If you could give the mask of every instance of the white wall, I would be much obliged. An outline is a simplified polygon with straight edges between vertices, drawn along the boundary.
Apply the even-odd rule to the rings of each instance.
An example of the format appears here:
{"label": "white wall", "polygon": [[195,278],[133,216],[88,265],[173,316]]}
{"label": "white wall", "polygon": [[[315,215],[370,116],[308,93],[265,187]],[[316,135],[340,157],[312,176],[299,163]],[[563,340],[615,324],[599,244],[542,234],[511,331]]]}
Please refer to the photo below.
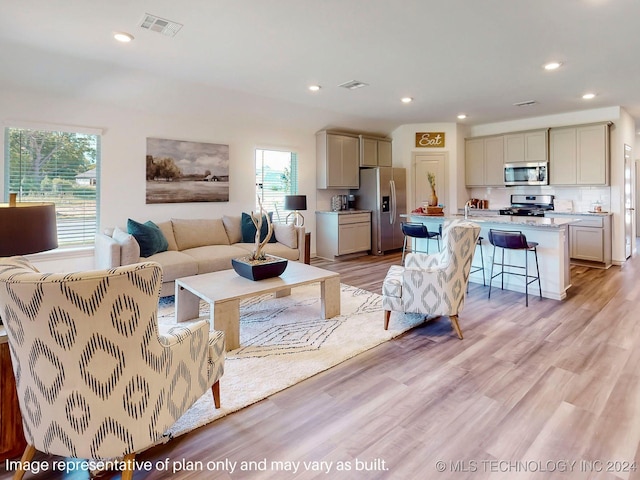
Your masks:
{"label": "white wall", "polygon": [[[425,123],[423,124],[409,124],[398,127],[391,135],[393,142],[392,153],[394,167],[407,168],[407,208],[411,210],[417,207],[414,202],[413,182],[410,177],[412,170],[412,153],[439,152],[449,152],[448,176],[449,182],[448,188],[449,195],[447,199],[439,198],[440,203],[444,203],[447,213],[456,212],[459,207],[465,203],[460,201],[467,197],[464,179],[464,135],[460,143],[461,134],[464,134],[464,129],[453,123]],[[415,136],[416,132],[445,132],[445,146],[441,148],[415,148]]]}
{"label": "white wall", "polygon": [[[195,110],[193,116],[139,111],[134,101],[129,109],[83,100],[4,90],[0,93],[0,117],[4,126],[11,125],[13,121],[53,125],[66,125],[98,128],[103,130],[100,187],[100,228],[113,225],[126,226],[127,219],[162,221],[171,217],[182,218],[220,217],[224,214],[238,215],[243,211],[255,210],[255,148],[287,149],[297,152],[300,164],[299,175],[299,192],[308,196],[309,211],[305,214],[307,230],[315,231],[314,207],[316,198],[315,173],[315,126],[303,130],[295,127],[297,121],[294,117],[286,128],[278,121],[254,120],[248,111],[245,119],[215,111],[203,116]],[[230,144],[230,202],[145,205],[145,161],[147,137]],[[64,257],[53,261],[50,253],[32,257],[39,268],[49,271],[93,268],[93,256],[91,252]],[[3,194],[3,180],[0,184],[0,199]]]}

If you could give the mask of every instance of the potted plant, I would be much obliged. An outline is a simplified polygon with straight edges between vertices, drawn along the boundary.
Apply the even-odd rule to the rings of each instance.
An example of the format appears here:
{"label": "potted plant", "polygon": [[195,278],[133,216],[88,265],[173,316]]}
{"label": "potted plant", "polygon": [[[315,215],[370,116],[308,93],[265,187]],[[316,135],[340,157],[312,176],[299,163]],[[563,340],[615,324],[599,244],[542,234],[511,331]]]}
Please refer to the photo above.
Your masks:
{"label": "potted plant", "polygon": [[[275,277],[281,275],[287,267],[288,260],[280,257],[264,253],[264,248],[273,234],[273,225],[269,216],[263,207],[260,198],[258,197],[259,211],[255,215],[253,211],[249,214],[256,229],[255,240],[255,247],[252,253],[239,258],[232,258],[232,264],[233,268],[239,275],[252,280],[260,280]],[[267,233],[261,241],[262,226],[265,220],[267,223]]]}

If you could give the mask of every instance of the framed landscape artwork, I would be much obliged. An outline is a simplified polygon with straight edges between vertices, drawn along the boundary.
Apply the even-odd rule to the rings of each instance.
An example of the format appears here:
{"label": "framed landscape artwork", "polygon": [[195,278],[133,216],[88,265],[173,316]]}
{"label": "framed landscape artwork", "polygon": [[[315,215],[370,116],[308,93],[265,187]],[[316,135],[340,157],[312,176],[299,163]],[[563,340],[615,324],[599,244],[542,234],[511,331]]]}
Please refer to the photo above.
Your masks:
{"label": "framed landscape artwork", "polygon": [[229,145],[151,138],[147,138],[146,169],[146,204],[165,203],[208,202],[229,202]]}

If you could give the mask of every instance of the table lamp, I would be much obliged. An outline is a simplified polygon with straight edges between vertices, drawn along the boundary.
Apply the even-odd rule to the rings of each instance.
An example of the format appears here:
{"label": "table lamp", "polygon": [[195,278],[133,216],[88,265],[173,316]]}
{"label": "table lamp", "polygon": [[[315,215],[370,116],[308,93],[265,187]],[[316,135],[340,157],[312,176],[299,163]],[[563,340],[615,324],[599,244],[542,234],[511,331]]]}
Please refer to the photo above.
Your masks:
{"label": "table lamp", "polygon": [[284,201],[284,210],[293,210],[293,212],[289,213],[286,218],[285,222],[288,222],[289,216],[294,215],[295,225],[300,227],[304,225],[304,216],[300,212],[300,210],[307,210],[306,195],[286,195]]}
{"label": "table lamp", "polygon": [[57,248],[58,244],[55,205],[51,203],[16,202],[16,195],[11,193],[9,203],[0,204],[0,252],[0,257],[31,254]]}

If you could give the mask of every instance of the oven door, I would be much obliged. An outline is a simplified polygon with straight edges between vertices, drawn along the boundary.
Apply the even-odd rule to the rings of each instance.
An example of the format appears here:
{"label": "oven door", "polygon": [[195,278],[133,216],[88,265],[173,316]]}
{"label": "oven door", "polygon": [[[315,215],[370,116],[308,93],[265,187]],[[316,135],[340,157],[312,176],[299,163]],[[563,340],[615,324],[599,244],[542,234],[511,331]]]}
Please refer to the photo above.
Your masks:
{"label": "oven door", "polygon": [[504,182],[506,186],[523,185],[548,185],[548,162],[524,162],[522,163],[516,163],[504,164]]}

